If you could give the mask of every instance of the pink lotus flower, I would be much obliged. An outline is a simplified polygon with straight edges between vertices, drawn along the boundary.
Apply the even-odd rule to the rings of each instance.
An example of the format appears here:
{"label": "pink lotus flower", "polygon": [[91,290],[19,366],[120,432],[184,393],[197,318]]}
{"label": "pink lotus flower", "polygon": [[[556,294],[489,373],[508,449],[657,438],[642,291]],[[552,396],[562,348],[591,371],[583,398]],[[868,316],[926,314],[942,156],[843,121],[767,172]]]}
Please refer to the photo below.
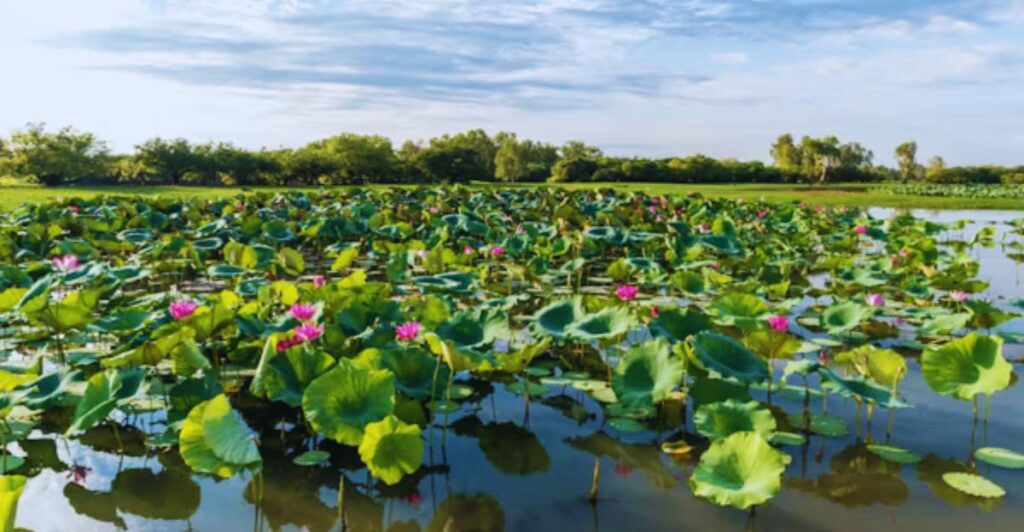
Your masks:
{"label": "pink lotus flower", "polygon": [[169,304],[169,311],[175,321],[185,319],[191,316],[199,306],[197,303],[191,300],[178,300]]}
{"label": "pink lotus flower", "polygon": [[53,266],[62,272],[69,272],[78,268],[80,264],[78,257],[72,254],[68,254],[60,257],[55,257],[51,259]]}
{"label": "pink lotus flower", "polygon": [[827,352],[823,350],[819,352],[818,359],[819,364],[823,365],[827,365],[828,360],[827,353]]}
{"label": "pink lotus flower", "polygon": [[660,313],[660,309],[656,306],[651,306],[650,309],[650,313],[652,317],[656,318],[658,317]]}
{"label": "pink lotus flower", "polygon": [[428,210],[429,210],[430,213],[435,214],[438,212],[439,212],[439,208],[436,206],[430,206]]}
{"label": "pink lotus flower", "polygon": [[900,257],[904,257],[904,258],[909,256],[909,251],[905,249],[901,249],[898,253]]}
{"label": "pink lotus flower", "polygon": [[708,225],[703,223],[698,225],[698,231],[701,233],[707,233],[710,229]]}
{"label": "pink lotus flower", "polygon": [[898,266],[899,262],[899,258],[897,257],[891,257],[890,259],[890,263],[891,267],[895,267]]}
{"label": "pink lotus flower", "polygon": [[799,204],[800,207],[806,207],[807,205],[806,201],[800,201]]}
{"label": "pink lotus flower", "polygon": [[656,223],[657,222],[661,222],[663,221],[663,217],[659,214],[655,216]]}
{"label": "pink lotus flower", "polygon": [[773,331],[780,332],[786,332],[788,329],[788,316],[780,314],[767,318],[768,324]]}
{"label": "pink lotus flower", "polygon": [[963,302],[969,299],[969,294],[963,291],[957,290],[949,293],[951,299],[957,302]]}
{"label": "pink lotus flower", "polygon": [[520,226],[517,226],[515,230],[515,234],[525,234],[526,232],[524,228]]}
{"label": "pink lotus flower", "polygon": [[882,295],[876,293],[872,293],[867,296],[866,300],[869,305],[876,306],[883,306],[885,303],[884,299]]}
{"label": "pink lotus flower", "polygon": [[317,308],[313,305],[306,303],[296,303],[291,306],[290,311],[293,318],[303,322],[309,321],[313,319],[317,312]]}
{"label": "pink lotus flower", "polygon": [[321,275],[316,275],[312,280],[314,287],[319,288],[325,285],[326,281],[325,277]]}
{"label": "pink lotus flower", "polygon": [[76,205],[71,205],[70,204],[69,209],[73,214],[77,214],[80,212],[80,208]]}
{"label": "pink lotus flower", "polygon": [[244,210],[245,209],[245,205],[243,203],[239,203],[235,205],[235,210],[240,212]]}
{"label": "pink lotus flower", "polygon": [[618,298],[622,301],[629,301],[635,299],[639,291],[637,286],[627,284],[623,284],[618,286],[616,290],[616,294]]}
{"label": "pink lotus flower", "polygon": [[428,256],[428,251],[424,249],[422,250],[418,250],[417,252],[417,256],[420,258],[424,258]]}
{"label": "pink lotus flower", "polygon": [[649,210],[652,214],[656,214],[657,212],[657,207],[654,205],[650,205],[649,208]]}
{"label": "pink lotus flower", "polygon": [[757,217],[759,218],[763,218],[766,217],[767,213],[767,211],[765,210],[761,210],[757,213]]}
{"label": "pink lotus flower", "polygon": [[276,347],[277,352],[284,352],[290,348],[301,344],[295,339],[290,337],[282,339],[277,342]]}
{"label": "pink lotus flower", "polygon": [[858,225],[857,227],[856,225],[855,231],[858,235],[862,235],[867,234],[868,230],[867,226],[862,225]]}
{"label": "pink lotus flower", "polygon": [[716,271],[719,269],[719,265],[717,262],[713,262],[709,264],[709,268]]}
{"label": "pink lotus flower", "polygon": [[474,248],[468,245],[466,245],[465,247],[464,245],[463,253],[466,255],[471,255],[475,253],[475,252]]}
{"label": "pink lotus flower", "polygon": [[395,327],[396,339],[400,341],[412,341],[418,336],[421,331],[422,327],[420,323],[416,321],[411,321],[399,325]]}
{"label": "pink lotus flower", "polygon": [[505,252],[505,249],[501,246],[493,246],[490,251],[491,255],[496,258],[499,257],[503,256]]}
{"label": "pink lotus flower", "polygon": [[310,324],[308,323],[297,326],[294,330],[294,338],[300,343],[311,342],[321,337],[324,332],[324,326],[322,325]]}

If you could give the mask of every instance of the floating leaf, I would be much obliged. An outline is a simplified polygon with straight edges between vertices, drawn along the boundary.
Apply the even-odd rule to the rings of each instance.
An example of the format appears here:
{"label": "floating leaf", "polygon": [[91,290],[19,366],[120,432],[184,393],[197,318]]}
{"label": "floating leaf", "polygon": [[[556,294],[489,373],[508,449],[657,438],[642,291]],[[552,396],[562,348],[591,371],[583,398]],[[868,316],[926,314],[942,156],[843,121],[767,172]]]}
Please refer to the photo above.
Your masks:
{"label": "floating leaf", "polygon": [[992,447],[984,447],[976,450],[975,455],[978,459],[984,462],[1001,467],[1012,469],[1019,469],[1024,468],[1024,454],[1007,449]]}
{"label": "floating leaf", "polygon": [[962,492],[976,497],[987,498],[1002,498],[1005,494],[1005,490],[1001,487],[993,482],[983,477],[974,474],[957,472],[950,472],[942,475],[943,481],[949,486]]}

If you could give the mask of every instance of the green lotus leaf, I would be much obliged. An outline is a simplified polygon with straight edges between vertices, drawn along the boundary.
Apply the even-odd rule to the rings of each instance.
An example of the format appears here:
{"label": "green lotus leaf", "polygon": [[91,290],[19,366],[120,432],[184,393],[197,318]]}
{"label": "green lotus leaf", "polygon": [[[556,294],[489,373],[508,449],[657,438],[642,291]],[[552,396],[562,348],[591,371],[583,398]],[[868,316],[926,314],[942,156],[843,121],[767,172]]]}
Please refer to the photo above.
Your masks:
{"label": "green lotus leaf", "polygon": [[678,271],[670,277],[672,285],[688,294],[698,295],[703,294],[706,290],[706,285],[704,277],[698,272],[685,270]]}
{"label": "green lotus leaf", "polygon": [[948,334],[966,327],[971,315],[967,313],[956,313],[952,314],[942,314],[931,318],[925,321],[918,330],[919,334],[931,335],[934,334]]}
{"label": "green lotus leaf", "polygon": [[657,337],[664,337],[673,342],[681,342],[692,336],[711,328],[711,321],[707,315],[699,311],[689,308],[683,309],[671,308],[660,310],[656,319],[650,324],[651,332]]}
{"label": "green lotus leaf", "polygon": [[951,487],[972,496],[984,498],[1002,498],[1005,494],[1005,490],[997,484],[985,478],[975,474],[956,472],[950,472],[942,475],[942,480]]}
{"label": "green lotus leaf", "polygon": [[76,406],[72,422],[65,434],[71,434],[89,429],[107,418],[120,401],[129,399],[135,396],[141,388],[145,374],[141,371],[120,371],[112,369],[91,376],[88,381],[85,391]]}
{"label": "green lotus leaf", "polygon": [[892,350],[879,348],[869,345],[864,345],[855,349],[838,354],[835,358],[836,362],[849,365],[863,376],[867,377],[884,386],[892,388],[898,384],[907,375],[907,366],[905,358]]}
{"label": "green lotus leaf", "polygon": [[223,242],[220,238],[214,237],[194,241],[192,244],[195,248],[201,251],[208,252],[214,251],[223,245]]}
{"label": "green lotus leaf", "polygon": [[849,434],[849,429],[843,418],[827,415],[817,413],[813,413],[806,417],[799,413],[794,413],[789,415],[789,423],[794,427],[819,435],[831,437],[840,437]]}
{"label": "green lotus leaf", "polygon": [[825,327],[831,334],[840,334],[851,331],[859,326],[863,320],[869,317],[872,312],[871,308],[851,300],[847,301],[830,306],[823,311],[821,318],[821,325]]}
{"label": "green lotus leaf", "polygon": [[5,475],[16,470],[25,464],[25,459],[18,456],[7,454],[0,456],[0,475]]}
{"label": "green lotus leaf", "polygon": [[798,338],[792,335],[768,330],[758,330],[750,333],[746,335],[744,343],[752,350],[764,359],[786,359],[793,358],[800,350],[803,346],[803,342]]}
{"label": "green lotus leaf", "polygon": [[96,330],[109,333],[123,333],[135,331],[141,328],[149,317],[151,313],[143,311],[128,309],[93,321],[89,326],[89,330]]}
{"label": "green lotus leaf", "polygon": [[1003,339],[997,336],[984,336],[977,333],[971,333],[964,337],[947,343],[937,348],[926,349],[921,355],[921,365],[924,378],[930,387],[939,394],[946,395],[965,401],[969,401],[979,394],[990,395],[1009,386],[1013,367],[1002,357]]}
{"label": "green lotus leaf", "polygon": [[701,457],[689,480],[690,488],[696,496],[710,499],[715,504],[743,509],[765,503],[777,494],[781,485],[781,478],[786,466],[787,456],[775,449],[756,432],[736,432],[723,439],[714,441]]}
{"label": "green lotus leaf", "polygon": [[1024,468],[1024,453],[1016,452],[1008,449],[992,447],[984,447],[975,450],[975,457],[984,462],[1001,467],[1012,469],[1019,469]]}
{"label": "green lotus leaf", "polygon": [[4,531],[14,531],[17,511],[18,501],[25,487],[27,480],[26,476],[16,475],[2,475],[0,478],[0,523]]}
{"label": "green lotus leaf", "polygon": [[225,478],[231,477],[244,467],[239,464],[231,464],[218,457],[206,441],[203,430],[205,411],[211,401],[205,401],[195,406],[190,412],[182,424],[178,441],[180,454],[185,463],[194,471],[201,473],[212,474]]}
{"label": "green lotus leaf", "polygon": [[322,450],[311,450],[303,453],[293,459],[293,463],[300,466],[316,466],[326,462],[330,459],[330,453]]}
{"label": "green lotus leaf", "polygon": [[270,372],[266,374],[263,384],[268,399],[284,402],[290,406],[297,407],[301,406],[303,395],[308,385],[315,379],[329,370],[334,365],[335,360],[325,352],[304,346],[290,348],[283,352],[270,356],[269,365]]}
{"label": "green lotus leaf", "polygon": [[437,359],[421,348],[412,345],[382,350],[380,358],[380,367],[390,371],[395,375],[395,385],[397,390],[409,396],[418,400],[442,396],[447,382],[450,370],[447,365],[442,365],[439,369]]}
{"label": "green lotus leaf", "polygon": [[846,397],[852,397],[867,403],[889,408],[906,408],[910,406],[896,395],[891,388],[887,388],[866,377],[859,377],[843,378],[827,368],[819,369],[819,374],[835,387],[838,393]]}
{"label": "green lotus leaf", "polygon": [[914,453],[905,449],[889,445],[873,444],[868,444],[866,447],[867,450],[887,460],[902,464],[914,464],[921,461],[921,457]]}
{"label": "green lotus leaf", "polygon": [[682,382],[683,363],[672,354],[669,344],[660,338],[632,346],[623,354],[615,368],[612,380],[612,387],[621,404],[627,407],[639,407],[652,405],[666,398],[671,391]]}
{"label": "green lotus leaf", "polygon": [[220,394],[207,402],[204,410],[202,424],[202,431],[205,442],[212,452],[221,460],[232,465],[245,466],[256,464],[262,461],[260,454],[250,430],[242,418],[231,406],[225,394]]}
{"label": "green lotus leaf", "polygon": [[364,369],[343,358],[332,369],[313,380],[305,390],[302,405],[306,417],[316,431],[344,445],[357,446],[362,441],[364,428],[368,424],[382,419],[393,412],[395,389],[394,376],[390,371]]}
{"label": "green lotus leaf", "polygon": [[752,400],[746,386],[737,382],[733,381],[707,377],[697,377],[688,390],[688,398],[692,400],[695,411],[703,405],[725,401],[731,399],[744,403]]}
{"label": "green lotus leaf", "polygon": [[744,249],[738,239],[733,236],[721,234],[710,234],[702,237],[700,242],[704,245],[730,256],[742,257],[744,254]]}
{"label": "green lotus leaf", "polygon": [[694,339],[694,346],[698,359],[705,368],[727,378],[735,379],[744,384],[751,384],[765,381],[770,376],[766,363],[741,343],[730,337],[715,332],[705,331],[697,335]]}
{"label": "green lotus leaf", "polygon": [[629,434],[642,432],[647,429],[643,424],[635,419],[631,418],[614,417],[607,420],[609,426],[620,432]]}
{"label": "green lotus leaf", "polygon": [[627,308],[617,306],[603,309],[595,313],[586,315],[570,325],[570,335],[584,340],[593,340],[618,336],[626,333],[637,323]]}
{"label": "green lotus leaf", "polygon": [[550,347],[552,340],[550,337],[546,337],[539,342],[526,345],[516,350],[497,354],[495,357],[498,364],[498,369],[511,373],[518,373],[528,370],[529,366],[533,359],[545,353]]}
{"label": "green lotus leaf", "polygon": [[807,441],[806,437],[801,434],[789,432],[776,432],[771,435],[770,441],[773,445],[790,446],[803,446]]}
{"label": "green lotus leaf", "polygon": [[503,313],[487,309],[473,312],[465,311],[458,313],[447,321],[438,326],[436,332],[438,336],[445,340],[451,341],[457,348],[471,349],[491,344],[496,338],[508,336],[509,332],[507,316]]}
{"label": "green lotus leaf", "polygon": [[770,309],[766,302],[755,295],[743,293],[733,293],[716,299],[708,308],[709,312],[716,317],[719,323],[735,326],[745,331],[753,331],[761,327],[764,319],[769,313]]}
{"label": "green lotus leaf", "polygon": [[763,407],[756,401],[742,402],[730,399],[723,402],[705,404],[696,410],[693,421],[698,432],[709,439],[716,440],[737,432],[755,432],[768,440],[776,429],[776,422],[770,410]]}
{"label": "green lotus leaf", "polygon": [[420,428],[415,425],[406,424],[393,415],[389,415],[380,421],[367,424],[364,431],[364,437],[358,447],[360,457],[367,466],[371,474],[388,485],[396,484],[407,474],[413,473],[421,466],[424,445],[420,435]]}
{"label": "green lotus leaf", "polygon": [[563,338],[569,334],[570,326],[578,321],[584,314],[581,298],[572,298],[552,303],[537,311],[535,318],[535,324],[539,327],[540,331],[556,338]]}
{"label": "green lotus leaf", "polygon": [[239,277],[245,275],[248,271],[247,269],[227,264],[217,264],[209,267],[207,270],[209,276],[216,279],[230,279]]}

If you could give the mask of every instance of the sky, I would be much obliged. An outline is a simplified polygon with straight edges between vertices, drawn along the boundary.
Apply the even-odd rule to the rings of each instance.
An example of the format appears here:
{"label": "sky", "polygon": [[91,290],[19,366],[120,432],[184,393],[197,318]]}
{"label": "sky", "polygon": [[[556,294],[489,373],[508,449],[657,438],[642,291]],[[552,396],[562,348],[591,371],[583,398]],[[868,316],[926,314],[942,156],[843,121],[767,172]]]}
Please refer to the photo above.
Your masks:
{"label": "sky", "polygon": [[0,136],[34,121],[92,131],[120,153],[153,136],[232,142],[249,148],[295,146],[340,132],[385,134],[397,143],[477,128],[560,144],[573,138],[596,145],[613,155],[665,156],[694,154],[766,160],[770,143],[782,132],[858,141],[874,151],[878,162],[891,164],[893,147],[904,140],[917,140],[922,161],[938,153],[950,164],[1024,164],[1024,0],[88,0],[0,0]]}

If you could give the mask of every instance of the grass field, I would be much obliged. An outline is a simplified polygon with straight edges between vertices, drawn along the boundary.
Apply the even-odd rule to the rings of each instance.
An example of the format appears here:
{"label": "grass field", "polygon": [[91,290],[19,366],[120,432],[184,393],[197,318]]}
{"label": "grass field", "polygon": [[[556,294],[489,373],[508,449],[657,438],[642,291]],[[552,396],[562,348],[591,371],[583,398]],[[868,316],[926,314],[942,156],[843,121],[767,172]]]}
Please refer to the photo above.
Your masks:
{"label": "grass field", "polygon": [[[802,200],[814,205],[843,206],[872,206],[929,209],[1024,209],[1024,199],[989,199],[892,195],[869,190],[879,185],[865,184],[846,184],[825,186],[760,184],[700,185],[652,183],[575,183],[562,185],[529,184],[510,185],[518,187],[560,186],[570,189],[591,189],[609,187],[619,190],[637,190],[655,194],[699,192],[704,195],[755,200],[785,201]],[[47,188],[30,185],[0,185],[0,209],[11,209],[23,203],[36,203],[71,197],[91,198],[100,195],[159,195],[171,197],[188,197],[215,198],[235,195],[243,190],[237,187],[154,186],[72,187]],[[296,187],[252,187],[245,190],[274,192],[296,190]],[[480,183],[471,185],[482,188],[497,188],[511,186],[502,184]],[[375,185],[371,188],[395,187],[397,185]]]}

